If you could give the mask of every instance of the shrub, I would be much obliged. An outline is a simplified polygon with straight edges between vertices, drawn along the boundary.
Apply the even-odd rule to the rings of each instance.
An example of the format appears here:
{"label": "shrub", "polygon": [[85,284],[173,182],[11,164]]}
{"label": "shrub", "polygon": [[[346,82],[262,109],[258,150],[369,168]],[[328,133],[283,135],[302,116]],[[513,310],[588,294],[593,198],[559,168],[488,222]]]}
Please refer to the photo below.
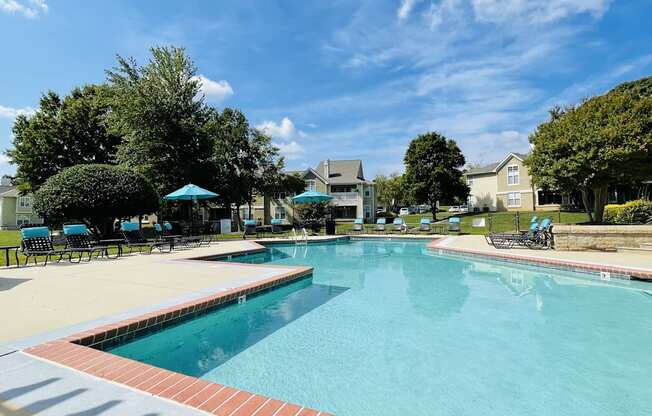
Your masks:
{"label": "shrub", "polygon": [[605,206],[604,222],[612,224],[643,224],[652,223],[652,201],[642,199],[627,202],[627,203],[618,205],[614,204]]}
{"label": "shrub", "polygon": [[307,222],[314,221],[318,221],[324,218],[328,210],[328,203],[306,203],[302,204],[299,204],[294,207],[299,216],[302,220]]}
{"label": "shrub", "polygon": [[103,235],[112,230],[112,225],[116,218],[130,217],[155,212],[159,206],[159,198],[155,190],[143,175],[119,166],[92,164],[84,164],[67,168],[57,174],[50,177],[34,195],[34,210],[49,222],[57,224],[72,220],[83,221],[95,231]]}

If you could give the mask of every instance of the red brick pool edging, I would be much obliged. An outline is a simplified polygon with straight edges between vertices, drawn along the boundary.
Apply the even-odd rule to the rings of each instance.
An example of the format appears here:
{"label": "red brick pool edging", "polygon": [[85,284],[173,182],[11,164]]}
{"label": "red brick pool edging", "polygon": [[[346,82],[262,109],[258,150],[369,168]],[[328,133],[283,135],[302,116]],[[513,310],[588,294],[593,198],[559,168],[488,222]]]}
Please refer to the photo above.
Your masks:
{"label": "red brick pool edging", "polygon": [[102,351],[106,347],[134,338],[148,331],[154,331],[174,323],[237,301],[239,297],[264,291],[302,278],[312,274],[313,269],[309,267],[293,267],[293,271],[195,300],[96,328],[22,350],[27,354],[159,397],[215,415],[228,416],[326,416],[330,414],[282,401],[167,370]]}
{"label": "red brick pool edging", "polygon": [[441,245],[442,240],[436,240],[426,246],[429,250],[447,252],[454,254],[466,254],[483,258],[505,260],[510,262],[536,265],[540,265],[574,271],[594,272],[595,273],[606,272],[617,275],[627,276],[631,278],[639,280],[652,281],[652,271],[628,268],[624,267],[594,263],[579,262],[568,260],[520,255],[516,255],[512,253],[504,253],[494,252]]}

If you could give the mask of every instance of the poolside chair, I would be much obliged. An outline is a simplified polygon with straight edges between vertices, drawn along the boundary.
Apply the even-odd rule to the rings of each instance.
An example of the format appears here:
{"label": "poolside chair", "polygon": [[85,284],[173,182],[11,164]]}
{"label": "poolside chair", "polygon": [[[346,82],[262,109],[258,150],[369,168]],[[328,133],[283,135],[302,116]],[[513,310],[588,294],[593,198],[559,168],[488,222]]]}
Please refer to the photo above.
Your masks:
{"label": "poolside chair", "polygon": [[138,223],[134,222],[123,222],[121,225],[121,231],[123,235],[126,247],[129,248],[131,254],[135,248],[142,254],[144,248],[149,255],[154,249],[155,248],[162,252],[167,245],[169,251],[172,250],[173,243],[165,241],[150,241],[144,237]]}
{"label": "poolside chair", "polygon": [[70,261],[73,251],[68,249],[55,249],[52,241],[48,227],[42,226],[40,227],[36,227],[24,228],[20,230],[21,234],[21,250],[25,258],[25,265],[27,265],[30,257],[34,259],[34,264],[38,264],[37,257],[40,256],[46,257],[42,266],[46,266],[49,260],[54,256],[59,256],[57,262],[61,261],[64,255],[67,255]]}
{"label": "poolside chair", "polygon": [[257,236],[257,224],[256,220],[244,220],[244,226],[243,239],[246,239],[247,234],[248,235],[253,235]]}
{"label": "poolside chair", "polygon": [[364,230],[364,222],[363,218],[356,218],[354,221],[352,229],[352,232],[357,232],[362,233]]}
{"label": "poolside chair", "polygon": [[431,222],[430,218],[424,217],[420,218],[420,222],[418,230],[420,232],[432,232],[431,223]]}
{"label": "poolside chair", "polygon": [[272,219],[271,222],[271,228],[272,234],[282,234],[284,233],[282,225],[283,221],[280,219]]}
{"label": "poolside chair", "polygon": [[88,254],[88,262],[92,259],[93,254],[97,253],[97,257],[107,255],[105,256],[110,257],[108,253],[108,248],[116,248],[116,259],[119,255],[119,245],[98,245],[93,242],[90,237],[90,232],[85,224],[73,224],[71,225],[64,225],[63,228],[66,244],[66,248],[70,250],[74,250],[79,253],[79,261],[81,261],[84,254]]}
{"label": "poolside chair", "polygon": [[398,217],[393,220],[393,231],[402,232],[406,230],[405,224],[402,218]]}
{"label": "poolside chair", "polygon": [[552,221],[546,217],[539,225],[537,222],[531,222],[530,229],[519,233],[492,233],[485,237],[488,243],[498,249],[504,249],[518,247],[524,247],[532,249],[547,249],[552,247],[552,233],[551,235]]}
{"label": "poolside chair", "polygon": [[461,217],[450,217],[448,220],[448,231],[451,232],[460,232],[461,230],[460,225],[461,221]]}
{"label": "poolside chair", "polygon": [[384,233],[385,231],[386,219],[384,218],[378,218],[375,226],[374,231],[379,233],[382,232]]}

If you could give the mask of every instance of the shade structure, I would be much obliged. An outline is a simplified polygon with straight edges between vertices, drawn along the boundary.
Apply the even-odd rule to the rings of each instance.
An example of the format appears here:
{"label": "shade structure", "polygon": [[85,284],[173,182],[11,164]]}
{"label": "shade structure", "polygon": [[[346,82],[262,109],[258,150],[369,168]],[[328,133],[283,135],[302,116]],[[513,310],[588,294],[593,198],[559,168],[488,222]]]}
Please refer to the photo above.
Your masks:
{"label": "shade structure", "polygon": [[303,193],[293,197],[292,200],[297,203],[314,203],[327,202],[333,199],[333,196],[322,193],[315,191],[307,191]]}
{"label": "shade structure", "polygon": [[203,199],[209,199],[214,198],[218,196],[218,194],[204,189],[200,187],[193,184],[187,184],[181,188],[169,194],[164,197],[165,200],[182,200],[191,201]]}

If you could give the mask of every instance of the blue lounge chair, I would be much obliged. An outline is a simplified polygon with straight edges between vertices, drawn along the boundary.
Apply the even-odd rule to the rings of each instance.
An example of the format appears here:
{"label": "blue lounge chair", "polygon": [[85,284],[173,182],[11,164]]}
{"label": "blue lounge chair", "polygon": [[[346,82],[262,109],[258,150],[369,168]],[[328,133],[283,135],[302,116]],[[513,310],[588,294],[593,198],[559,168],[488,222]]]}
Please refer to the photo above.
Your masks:
{"label": "blue lounge chair", "polygon": [[448,231],[451,232],[460,232],[461,230],[460,225],[461,221],[461,217],[450,217],[448,220]]}
{"label": "blue lounge chair", "polygon": [[552,247],[553,242],[551,230],[552,226],[552,222],[548,217],[539,224],[532,222],[528,231],[517,233],[492,233],[485,237],[488,243],[496,248],[501,249],[519,247],[524,247],[532,249],[547,249]]}
{"label": "blue lounge chair", "polygon": [[363,218],[356,218],[354,221],[352,231],[355,232],[360,232],[360,233],[364,231],[364,222]]}
{"label": "blue lounge chair", "polygon": [[114,244],[112,245],[96,244],[90,237],[90,232],[85,224],[63,225],[64,234],[66,241],[66,248],[70,250],[74,250],[79,253],[79,261],[81,261],[83,255],[87,253],[89,262],[95,253],[98,258],[100,255],[109,257],[109,248],[116,248],[116,253],[115,258],[119,257],[120,250],[119,246]]}
{"label": "blue lounge chair", "polygon": [[424,217],[420,218],[420,223],[418,231],[421,232],[430,232],[432,231],[430,218]]}
{"label": "blue lounge chair", "polygon": [[72,257],[73,250],[63,249],[55,249],[52,241],[48,227],[42,226],[38,227],[21,228],[21,250],[25,258],[25,265],[27,265],[29,258],[33,258],[34,264],[38,264],[37,257],[40,256],[46,257],[42,266],[46,266],[49,260],[54,256],[59,256],[57,262],[61,261],[64,255],[68,255],[69,261]]}
{"label": "blue lounge chair", "polygon": [[244,220],[244,226],[243,239],[246,239],[247,234],[248,235],[253,235],[257,236],[257,224],[256,220]]}
{"label": "blue lounge chair", "polygon": [[283,229],[282,224],[283,224],[283,220],[279,219],[272,219],[271,222],[271,226],[272,234],[281,234],[283,233]]}
{"label": "blue lounge chair", "polygon": [[386,220],[383,216],[383,218],[378,218],[376,222],[376,225],[374,231],[379,232],[385,232],[385,228]]}
{"label": "blue lounge chair", "polygon": [[121,230],[125,241],[125,245],[129,248],[131,254],[135,248],[142,253],[145,248],[150,255],[154,248],[155,248],[162,252],[166,246],[171,252],[173,245],[173,243],[165,241],[150,241],[144,237],[138,223],[134,222],[123,222],[121,225]]}
{"label": "blue lounge chair", "polygon": [[404,231],[404,224],[405,224],[402,218],[401,218],[398,217],[393,220],[393,231],[397,231],[400,232]]}

